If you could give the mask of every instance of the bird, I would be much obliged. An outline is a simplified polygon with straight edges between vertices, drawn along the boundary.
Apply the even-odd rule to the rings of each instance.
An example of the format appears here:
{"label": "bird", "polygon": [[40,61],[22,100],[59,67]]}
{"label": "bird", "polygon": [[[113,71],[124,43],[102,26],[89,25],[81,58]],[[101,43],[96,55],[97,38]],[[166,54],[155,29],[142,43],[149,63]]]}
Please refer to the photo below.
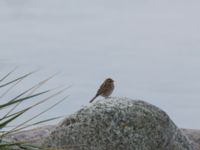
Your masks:
{"label": "bird", "polygon": [[101,85],[98,90],[96,94],[90,101],[91,104],[98,96],[101,96],[107,98],[111,95],[114,89],[114,80],[110,78],[109,78],[105,79],[105,80]]}

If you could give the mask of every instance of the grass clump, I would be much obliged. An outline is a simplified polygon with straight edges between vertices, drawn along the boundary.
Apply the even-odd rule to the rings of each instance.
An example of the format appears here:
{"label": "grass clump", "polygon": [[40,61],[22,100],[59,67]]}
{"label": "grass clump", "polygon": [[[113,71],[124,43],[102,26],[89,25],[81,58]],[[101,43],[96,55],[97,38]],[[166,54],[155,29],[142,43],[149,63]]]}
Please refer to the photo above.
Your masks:
{"label": "grass clump", "polygon": [[[8,126],[21,116],[22,118],[24,114],[34,108],[42,104],[47,102],[52,99],[60,95],[68,88],[64,88],[60,90],[56,89],[50,89],[42,91],[40,91],[40,87],[41,87],[51,79],[55,76],[56,75],[54,75],[39,82],[34,85],[28,89],[25,90],[20,93],[16,94],[14,97],[7,100],[5,100],[6,95],[7,95],[13,90],[11,89],[17,88],[17,85],[21,84],[22,86],[22,81],[35,73],[37,71],[30,72],[14,78],[8,80],[9,77],[13,74],[15,70],[13,70],[4,75],[0,80],[0,91],[3,90],[5,91],[0,95],[0,115],[1,113],[0,120],[0,150],[39,150],[43,149],[43,148],[32,145],[22,141],[10,141],[5,138],[11,134],[18,132],[29,127],[34,126],[50,121],[60,118],[61,117],[54,117],[41,120],[37,121],[34,122],[34,119],[38,118],[38,117],[47,112],[63,101],[67,98],[67,96],[63,96],[57,100],[50,106],[47,107],[36,114],[21,122],[14,126],[10,127]],[[33,103],[21,108],[20,105],[30,101]],[[40,100],[35,102],[33,102],[34,97],[35,98],[40,98]]]}

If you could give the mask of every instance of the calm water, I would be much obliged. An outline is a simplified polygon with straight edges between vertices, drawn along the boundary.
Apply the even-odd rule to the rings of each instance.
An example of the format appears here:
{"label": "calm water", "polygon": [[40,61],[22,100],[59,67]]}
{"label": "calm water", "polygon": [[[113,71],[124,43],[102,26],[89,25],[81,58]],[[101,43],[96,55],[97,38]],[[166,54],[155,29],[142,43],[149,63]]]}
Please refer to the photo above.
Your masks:
{"label": "calm water", "polygon": [[[23,87],[29,87],[37,81],[58,72],[62,72],[50,83],[49,87],[56,87],[62,85],[74,85],[68,91],[71,97],[61,105],[42,117],[46,117],[67,114],[69,114],[87,104],[90,99],[95,93],[100,83],[107,77],[112,77],[116,82],[116,88],[112,96],[118,96],[129,97],[135,99],[142,99],[159,107],[166,111],[179,127],[194,128],[200,128],[200,122],[199,116],[200,110],[200,23],[199,19],[200,10],[199,8],[200,2],[196,1],[170,0],[163,2],[155,0],[151,1],[113,0],[47,0],[0,0],[0,63],[1,75],[14,66],[20,66],[16,74],[30,71],[38,68],[42,71],[34,75],[35,79],[27,79]],[[15,89],[10,93],[14,94],[23,88],[21,87]],[[34,113],[43,108],[39,108],[32,113]],[[28,113],[24,118],[28,118]]]}

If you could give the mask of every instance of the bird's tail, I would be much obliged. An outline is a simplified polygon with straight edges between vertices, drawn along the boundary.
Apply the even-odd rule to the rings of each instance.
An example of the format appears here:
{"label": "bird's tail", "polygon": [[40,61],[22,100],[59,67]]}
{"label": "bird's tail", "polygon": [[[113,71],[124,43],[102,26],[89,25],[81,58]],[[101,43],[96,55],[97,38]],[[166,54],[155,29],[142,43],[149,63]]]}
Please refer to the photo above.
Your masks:
{"label": "bird's tail", "polygon": [[94,100],[95,100],[98,95],[94,96],[90,101],[91,104]]}

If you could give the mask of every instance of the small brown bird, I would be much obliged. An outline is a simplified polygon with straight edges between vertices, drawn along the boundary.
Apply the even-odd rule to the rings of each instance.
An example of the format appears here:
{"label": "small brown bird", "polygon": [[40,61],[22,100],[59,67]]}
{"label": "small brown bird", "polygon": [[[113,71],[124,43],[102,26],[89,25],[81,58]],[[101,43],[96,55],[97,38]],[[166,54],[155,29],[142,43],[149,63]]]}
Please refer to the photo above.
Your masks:
{"label": "small brown bird", "polygon": [[95,100],[95,98],[99,97],[97,96],[102,96],[106,98],[110,96],[112,93],[114,89],[114,80],[110,78],[107,78],[101,85],[96,94],[92,100],[90,100],[90,103]]}

